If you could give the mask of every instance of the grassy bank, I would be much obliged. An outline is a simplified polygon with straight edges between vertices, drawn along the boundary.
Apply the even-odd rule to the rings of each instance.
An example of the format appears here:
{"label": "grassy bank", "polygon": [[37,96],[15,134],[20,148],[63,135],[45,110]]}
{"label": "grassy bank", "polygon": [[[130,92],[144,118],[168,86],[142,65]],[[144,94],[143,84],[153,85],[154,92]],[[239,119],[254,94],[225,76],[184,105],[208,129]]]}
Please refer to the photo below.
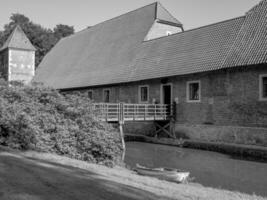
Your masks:
{"label": "grassy bank", "polygon": [[[95,180],[98,185],[101,181],[102,190],[93,192],[100,197],[98,198],[94,197],[94,199],[121,199],[120,196],[113,196],[105,195],[107,188],[111,191],[120,191],[115,195],[124,195],[124,200],[126,196],[129,195],[129,199],[168,199],[189,200],[195,199],[198,200],[241,200],[260,200],[265,198],[223,190],[203,187],[203,186],[195,184],[181,184],[171,183],[153,178],[140,176],[134,172],[122,167],[108,168],[107,167],[76,160],[48,153],[39,153],[32,151],[28,151],[23,153],[16,151],[7,151],[4,147],[4,151],[0,149],[0,157],[15,157],[17,164],[21,159],[25,162],[30,163],[49,170],[53,169],[54,170],[58,169],[60,170],[57,174],[62,172],[61,168],[65,169],[70,167],[74,167],[72,171],[68,171],[68,181],[73,175],[76,179],[78,175],[74,172],[77,171],[82,170],[82,177],[87,180],[85,184],[91,181],[89,185],[92,185],[86,188],[87,192],[92,187]],[[47,179],[45,183],[51,188],[57,187],[57,195],[61,187],[65,187],[64,183],[57,182],[55,186],[50,182]],[[82,182],[72,181],[74,185],[78,185],[80,189],[84,186],[80,183]],[[74,187],[70,190],[72,195],[76,192]],[[22,191],[25,193],[32,193],[34,192],[31,187],[31,191]],[[135,191],[136,195],[131,194],[133,189]],[[14,173],[11,169],[8,173]],[[38,181],[41,177],[38,174]],[[76,199],[83,199],[76,196]],[[65,189],[65,194],[69,191]],[[34,200],[39,198],[30,198]],[[59,198],[51,198],[55,200]],[[143,191],[140,194],[139,191]]]}

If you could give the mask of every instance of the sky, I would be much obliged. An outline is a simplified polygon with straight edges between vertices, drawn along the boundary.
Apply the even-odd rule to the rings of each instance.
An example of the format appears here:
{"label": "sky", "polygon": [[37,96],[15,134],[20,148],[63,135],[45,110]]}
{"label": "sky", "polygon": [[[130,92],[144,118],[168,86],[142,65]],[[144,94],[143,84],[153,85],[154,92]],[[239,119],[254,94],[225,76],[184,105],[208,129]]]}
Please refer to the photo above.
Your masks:
{"label": "sky", "polygon": [[[53,28],[57,24],[65,24],[74,26],[75,31],[79,31],[89,26],[91,26],[133,10],[154,2],[154,0],[0,0],[0,30],[3,30],[3,25],[9,22],[9,18],[12,13],[20,13],[25,15],[30,18],[30,20],[47,28]],[[160,0],[161,4],[175,17],[184,24],[186,30],[191,29],[210,24],[229,19],[243,15],[254,6],[260,2],[260,0]]]}

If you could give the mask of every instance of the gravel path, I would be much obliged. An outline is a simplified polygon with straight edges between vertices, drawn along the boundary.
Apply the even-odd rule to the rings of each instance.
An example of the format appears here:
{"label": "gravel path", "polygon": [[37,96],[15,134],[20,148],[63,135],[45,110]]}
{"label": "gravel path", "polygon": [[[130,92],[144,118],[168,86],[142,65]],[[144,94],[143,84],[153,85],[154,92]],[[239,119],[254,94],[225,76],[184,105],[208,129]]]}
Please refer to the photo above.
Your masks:
{"label": "gravel path", "polygon": [[75,168],[43,161],[31,159],[4,152],[0,152],[0,199],[3,200],[68,200],[85,200],[89,199],[96,200],[109,200],[113,199],[117,200],[126,199],[132,200],[151,199],[162,199],[162,198],[146,191],[114,182],[109,180],[105,180],[99,175],[83,170]]}

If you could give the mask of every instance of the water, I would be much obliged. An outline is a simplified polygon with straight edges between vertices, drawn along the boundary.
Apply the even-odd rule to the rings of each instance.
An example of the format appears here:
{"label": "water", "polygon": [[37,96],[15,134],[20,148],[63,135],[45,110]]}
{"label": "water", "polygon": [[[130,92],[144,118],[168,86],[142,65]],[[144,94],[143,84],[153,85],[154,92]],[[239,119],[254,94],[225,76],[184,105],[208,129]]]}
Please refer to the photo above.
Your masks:
{"label": "water", "polygon": [[191,177],[195,177],[194,182],[196,182],[209,187],[225,189],[233,191],[238,191],[243,193],[254,194],[262,196],[267,196],[267,163],[258,162],[234,159],[227,155],[213,152],[189,149],[182,149],[182,148],[151,144],[134,142],[126,143],[127,148],[125,161],[130,167],[135,167],[136,163],[151,167],[170,167],[190,171]]}

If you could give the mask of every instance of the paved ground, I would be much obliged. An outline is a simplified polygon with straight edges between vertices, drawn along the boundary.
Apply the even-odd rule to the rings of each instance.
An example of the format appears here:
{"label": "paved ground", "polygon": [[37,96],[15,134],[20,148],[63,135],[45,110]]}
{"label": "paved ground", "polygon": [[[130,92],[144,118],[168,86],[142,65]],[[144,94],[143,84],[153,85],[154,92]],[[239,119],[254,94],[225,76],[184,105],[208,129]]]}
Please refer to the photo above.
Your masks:
{"label": "paved ground", "polygon": [[147,199],[145,200],[154,199],[166,199],[139,189],[103,179],[99,175],[91,173],[87,171],[75,168],[43,161],[31,159],[3,152],[0,151],[0,199],[3,200],[76,200],[85,200],[89,199],[96,200],[109,200],[113,199],[116,200],[125,199],[134,200]]}

